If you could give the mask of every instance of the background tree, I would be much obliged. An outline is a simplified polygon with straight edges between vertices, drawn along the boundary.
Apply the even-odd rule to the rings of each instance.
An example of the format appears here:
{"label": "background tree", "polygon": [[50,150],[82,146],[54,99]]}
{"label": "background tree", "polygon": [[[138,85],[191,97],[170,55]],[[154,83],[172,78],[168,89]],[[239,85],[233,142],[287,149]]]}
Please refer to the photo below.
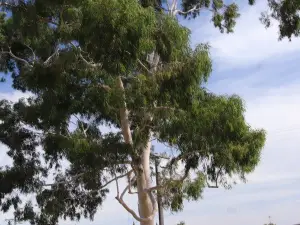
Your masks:
{"label": "background tree", "polygon": [[263,225],[277,225],[275,224],[271,221],[271,217],[269,215],[269,223]]}
{"label": "background tree", "polygon": [[[10,75],[15,89],[32,93],[32,97],[13,103],[3,99],[0,103],[0,141],[9,148],[7,154],[13,159],[13,164],[0,169],[0,199],[1,209],[4,213],[13,208],[17,221],[29,221],[33,224],[57,224],[60,218],[78,220],[83,216],[92,219],[108,193],[108,184],[116,183],[116,199],[141,225],[153,225],[156,208],[156,200],[152,192],[162,191],[164,207],[174,211],[183,210],[183,199],[198,200],[204,187],[231,186],[233,175],[245,181],[245,175],[253,171],[258,162],[265,140],[265,131],[251,128],[244,119],[244,104],[238,96],[219,96],[207,91],[204,86],[211,72],[211,63],[208,44],[200,44],[193,50],[189,44],[190,31],[178,23],[177,16],[194,18],[204,9],[211,10],[213,23],[222,32],[232,32],[239,10],[235,3],[226,5],[220,0],[159,1],[111,0],[64,0],[2,1],[0,21],[0,71]],[[165,159],[161,186],[154,186],[150,180],[153,175],[151,155]],[[134,212],[122,199],[126,193],[137,194],[139,212]],[[163,153],[151,148],[153,138],[175,150]],[[20,194],[35,194],[35,201],[25,201]],[[116,127],[116,132],[104,133],[102,125]],[[122,190],[118,181],[123,178],[127,180],[127,186]]]}

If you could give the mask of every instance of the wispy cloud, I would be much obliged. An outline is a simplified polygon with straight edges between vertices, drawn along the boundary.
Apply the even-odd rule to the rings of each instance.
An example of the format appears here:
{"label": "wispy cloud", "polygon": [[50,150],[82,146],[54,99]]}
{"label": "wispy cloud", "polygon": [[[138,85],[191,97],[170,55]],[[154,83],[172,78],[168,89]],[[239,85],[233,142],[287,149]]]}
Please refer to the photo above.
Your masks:
{"label": "wispy cloud", "polygon": [[192,45],[196,44],[200,42],[209,42],[212,47],[212,53],[214,61],[218,64],[217,67],[222,70],[226,69],[244,67],[248,67],[254,64],[260,64],[265,63],[266,60],[281,60],[288,54],[297,53],[300,48],[300,39],[294,39],[292,43],[291,43],[286,39],[278,43],[278,24],[274,20],[272,26],[266,30],[259,20],[260,14],[263,11],[267,9],[266,1],[257,1],[256,5],[251,7],[245,6],[241,8],[241,16],[237,21],[234,33],[230,34],[220,34],[219,30],[213,27],[213,25],[210,21],[210,17],[206,15],[199,20],[197,19],[190,22],[182,22],[192,30]]}
{"label": "wispy cloud", "polygon": [[20,91],[12,91],[12,90],[9,92],[0,92],[0,100],[5,99],[9,101],[16,102],[21,98],[27,98],[31,96],[32,95],[28,93],[24,93]]}

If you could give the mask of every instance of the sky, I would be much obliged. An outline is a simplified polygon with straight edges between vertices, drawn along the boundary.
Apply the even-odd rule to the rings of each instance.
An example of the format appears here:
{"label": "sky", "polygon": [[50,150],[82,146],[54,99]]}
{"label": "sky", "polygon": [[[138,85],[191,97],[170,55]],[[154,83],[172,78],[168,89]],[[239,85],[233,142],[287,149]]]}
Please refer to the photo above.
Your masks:
{"label": "sky", "polygon": [[[299,212],[300,204],[300,119],[299,115],[300,107],[300,79],[298,67],[300,60],[299,52],[300,48],[300,39],[295,39],[291,42],[286,40],[279,42],[276,24],[267,30],[260,23],[258,19],[261,11],[266,9],[262,2],[253,7],[242,7],[241,16],[237,23],[234,34],[230,35],[219,33],[205,17],[194,20],[181,22],[192,30],[192,45],[203,42],[209,42],[212,47],[211,52],[214,68],[208,87],[211,91],[222,94],[238,94],[246,101],[246,118],[249,124],[256,128],[264,128],[267,132],[267,142],[261,156],[261,162],[253,173],[247,177],[249,181],[245,184],[238,184],[230,190],[218,189],[206,189],[203,195],[203,199],[198,202],[186,202],[183,212],[172,214],[165,212],[165,225],[175,225],[181,221],[185,221],[187,225],[196,225],[200,224],[211,225],[225,224],[236,225],[262,225],[269,221],[268,216],[278,225],[289,225],[300,223],[300,216]],[[104,204],[95,217],[94,222],[84,221],[76,224],[89,225],[95,224],[100,225],[115,224],[132,225],[133,220],[114,199],[114,187],[113,187]],[[0,83],[0,98],[7,98],[15,101],[24,94],[14,91],[6,85]],[[135,208],[136,198],[125,198],[129,205]],[[0,165],[5,162],[3,147],[0,146]],[[62,222],[61,225],[71,225],[75,222]],[[0,225],[5,217],[0,214]],[[163,148],[160,144],[157,148]]]}

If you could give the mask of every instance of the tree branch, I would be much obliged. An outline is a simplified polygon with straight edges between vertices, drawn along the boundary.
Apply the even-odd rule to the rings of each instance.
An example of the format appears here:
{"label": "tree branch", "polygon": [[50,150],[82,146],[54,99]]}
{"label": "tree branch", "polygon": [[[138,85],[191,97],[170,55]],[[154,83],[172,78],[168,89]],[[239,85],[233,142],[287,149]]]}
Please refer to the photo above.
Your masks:
{"label": "tree branch", "polygon": [[128,174],[133,172],[133,170],[130,170],[130,171],[125,174],[124,174],[117,176],[113,179],[112,179],[105,184],[101,186],[101,189],[105,187],[114,181],[124,177],[128,175]]}
{"label": "tree branch", "polygon": [[35,63],[36,60],[36,56],[34,51],[29,45],[25,44],[24,44],[27,48],[31,50],[33,56],[33,60]]}
{"label": "tree branch", "polygon": [[93,68],[97,68],[97,67],[101,68],[103,66],[101,65],[103,64],[99,63],[90,62],[83,57],[82,52],[83,52],[80,46],[77,46],[71,42],[70,44],[74,47],[74,48],[79,50],[79,54],[78,55],[81,60],[87,65]]}
{"label": "tree branch", "polygon": [[127,185],[125,189],[123,191],[120,197],[118,196],[117,195],[116,199],[124,208],[125,209],[138,221],[141,222],[147,222],[153,219],[157,210],[157,208],[155,198],[151,192],[148,192],[153,208],[152,212],[150,216],[146,218],[142,218],[137,215],[124,201],[123,198],[125,194],[129,188],[129,185]]}
{"label": "tree branch", "polygon": [[[183,15],[188,15],[188,14],[196,12],[201,10],[200,4],[195,4],[197,5],[193,5],[195,6],[187,11],[182,11],[178,9],[174,11],[174,16],[178,14]],[[214,12],[213,10],[209,9],[207,10],[213,12]]]}
{"label": "tree branch", "polygon": [[206,176],[206,183],[208,188],[219,188],[218,185],[217,179],[215,185],[210,185]]}
{"label": "tree branch", "polygon": [[[148,69],[146,65],[144,65],[142,61],[139,59],[137,59],[137,62],[150,74],[152,74],[152,72]],[[131,55],[131,53],[127,51],[124,51],[128,54]]]}
{"label": "tree branch", "polygon": [[211,185],[209,184],[207,176],[206,177],[206,181],[208,188],[219,188],[218,181],[218,179],[222,170],[222,165],[219,169],[218,173],[216,174],[215,185]]}
{"label": "tree branch", "polygon": [[131,187],[132,187],[132,183],[136,181],[136,177],[131,178],[133,179],[129,179],[129,188],[128,193],[131,194],[136,194],[139,192],[132,192]]}
{"label": "tree branch", "polygon": [[101,88],[102,88],[107,91],[110,91],[111,90],[110,86],[103,84],[96,84]]}
{"label": "tree branch", "polygon": [[153,219],[155,214],[151,214],[150,216],[146,218],[142,218],[140,217],[130,208],[129,207],[124,201],[119,198],[116,197],[117,201],[122,205],[124,209],[132,215],[137,221],[142,222],[147,222]]}
{"label": "tree branch", "polygon": [[118,80],[118,85],[119,89],[123,92],[123,100],[124,98],[123,106],[124,107],[120,108],[120,123],[123,136],[126,144],[128,144],[132,145],[133,141],[132,140],[132,135],[130,130],[129,113],[128,109],[126,108],[125,93],[124,93],[125,91],[121,77],[119,75]]}
{"label": "tree branch", "polygon": [[190,10],[183,12],[185,11],[178,10],[178,9],[174,11],[174,15],[179,14],[184,15],[188,15],[186,14],[192,13],[196,11],[199,11],[201,9],[199,8],[197,9],[198,4],[196,5],[192,8]]}
{"label": "tree branch", "polygon": [[32,65],[28,62],[28,61],[17,56],[12,52],[10,47],[8,47],[9,49],[9,51],[5,51],[1,50],[1,53],[5,54],[9,54],[10,56],[16,60],[17,60],[26,64],[27,66],[32,67],[34,66]]}
{"label": "tree branch", "polygon": [[119,188],[118,179],[115,179],[116,183],[117,193],[118,198],[119,196]]}
{"label": "tree branch", "polygon": [[138,63],[150,74],[152,74],[152,72],[142,63],[140,59],[137,59]]}
{"label": "tree branch", "polygon": [[54,56],[58,56],[59,54],[59,49],[57,46],[53,54],[48,57],[47,60],[44,61],[46,62],[42,63],[46,66],[48,66],[50,62]]}
{"label": "tree branch", "polygon": [[[117,176],[114,178],[110,180],[100,187],[100,189],[102,189],[107,186],[114,181],[124,177],[128,175],[130,173],[134,171],[132,170],[130,170],[130,171],[124,174]],[[63,181],[55,182],[57,183],[47,184],[42,185],[45,186],[56,186],[60,184],[63,184],[71,181],[63,180]],[[80,174],[73,176],[72,179],[75,179],[79,177],[84,175],[86,173],[80,173]]]}

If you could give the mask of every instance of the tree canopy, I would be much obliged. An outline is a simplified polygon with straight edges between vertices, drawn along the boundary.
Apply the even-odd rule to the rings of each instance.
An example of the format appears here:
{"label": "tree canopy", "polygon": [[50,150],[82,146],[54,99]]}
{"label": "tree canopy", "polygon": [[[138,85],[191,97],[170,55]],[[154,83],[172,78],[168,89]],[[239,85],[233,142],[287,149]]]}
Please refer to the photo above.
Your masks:
{"label": "tree canopy", "polygon": [[[0,206],[4,213],[12,209],[17,221],[28,221],[32,224],[57,224],[59,219],[78,220],[83,217],[92,219],[107,195],[109,184],[117,184],[116,200],[142,225],[153,225],[156,206],[155,191],[162,191],[164,208],[174,211],[183,210],[183,199],[198,200],[204,187],[230,186],[233,175],[245,181],[245,175],[253,171],[260,159],[260,154],[265,142],[265,130],[251,128],[244,119],[245,105],[238,95],[217,95],[204,88],[212,69],[208,44],[200,44],[193,49],[190,45],[190,31],[178,22],[177,17],[196,18],[204,8],[211,12],[213,24],[223,32],[231,32],[239,15],[237,3],[226,5],[220,0],[186,0],[181,2],[153,0],[50,0],[2,1],[0,20],[0,71],[6,75],[2,78],[10,77],[13,89],[31,93],[31,97],[14,102],[0,99],[0,142],[8,148],[7,154],[12,160],[13,164],[0,168]],[[287,3],[278,6],[272,1],[273,17],[281,20],[281,36],[298,35],[294,22],[299,21],[298,14],[291,10]],[[151,182],[153,157],[166,161],[162,171],[162,185],[154,186]],[[139,213],[129,208],[123,199],[125,193],[137,194],[139,203]],[[158,151],[150,145],[153,139],[172,148],[175,153]],[[127,177],[128,184],[123,191],[119,189],[118,180]],[[293,21],[282,20],[285,11],[291,14]],[[116,132],[104,132],[104,125],[116,128]],[[22,195],[34,194],[35,200],[27,200]],[[279,6],[281,14],[276,14]]]}

